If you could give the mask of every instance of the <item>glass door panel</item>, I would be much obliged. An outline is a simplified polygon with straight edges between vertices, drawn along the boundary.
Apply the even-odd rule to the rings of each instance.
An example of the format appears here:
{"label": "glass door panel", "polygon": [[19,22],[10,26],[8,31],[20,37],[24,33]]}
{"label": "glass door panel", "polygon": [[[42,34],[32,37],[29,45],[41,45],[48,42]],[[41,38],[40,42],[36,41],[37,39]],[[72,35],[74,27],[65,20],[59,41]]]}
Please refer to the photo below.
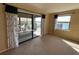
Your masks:
{"label": "glass door panel", "polygon": [[41,16],[34,15],[30,14],[23,13],[19,13],[18,16],[18,20],[17,18],[18,22],[18,26],[19,30],[18,32],[19,36],[19,43],[20,43],[27,40],[32,39],[35,37],[40,36],[41,36]]}
{"label": "glass door panel", "polygon": [[19,20],[19,43],[27,40],[32,39],[32,17],[26,17],[28,16],[21,17],[20,15]]}
{"label": "glass door panel", "polygon": [[33,34],[34,37],[39,36],[41,36],[41,16],[35,16],[34,19],[34,23],[33,21],[34,25]]}

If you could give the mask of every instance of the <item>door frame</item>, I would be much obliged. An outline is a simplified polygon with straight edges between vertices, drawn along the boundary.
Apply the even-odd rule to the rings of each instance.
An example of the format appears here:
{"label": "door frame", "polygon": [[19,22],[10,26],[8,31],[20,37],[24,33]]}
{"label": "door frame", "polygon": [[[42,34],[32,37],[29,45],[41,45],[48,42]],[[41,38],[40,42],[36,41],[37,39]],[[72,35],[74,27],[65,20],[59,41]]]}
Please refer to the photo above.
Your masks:
{"label": "door frame", "polygon": [[[18,12],[18,13],[22,13],[27,14],[33,16],[31,17],[32,19],[32,25],[31,23],[32,27],[32,38],[31,38],[19,43],[20,44],[27,41],[28,41],[33,39],[40,36],[36,36],[34,37],[33,31],[34,27],[34,14],[31,14],[22,12]],[[41,20],[41,28],[40,26],[41,30],[41,36],[42,34],[42,29],[43,31],[42,26],[42,16],[40,14]],[[19,18],[19,25],[20,23],[20,16]]]}

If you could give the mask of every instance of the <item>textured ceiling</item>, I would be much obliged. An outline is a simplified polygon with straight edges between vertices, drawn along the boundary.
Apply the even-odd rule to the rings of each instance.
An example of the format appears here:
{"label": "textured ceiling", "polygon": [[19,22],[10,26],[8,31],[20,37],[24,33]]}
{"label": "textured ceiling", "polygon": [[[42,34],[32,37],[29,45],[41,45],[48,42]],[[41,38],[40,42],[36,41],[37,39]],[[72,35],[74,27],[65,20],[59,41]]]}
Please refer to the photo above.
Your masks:
{"label": "textured ceiling", "polygon": [[[22,3],[16,4],[15,2],[15,4],[23,7],[28,9],[29,7],[30,9],[34,9],[34,11],[35,11],[39,12],[38,11],[42,13],[51,13],[65,11],[74,9],[78,9],[79,7],[79,3]],[[27,8],[27,7],[28,7],[28,8]]]}
{"label": "textured ceiling", "polygon": [[64,11],[75,9],[78,9],[79,7],[79,3],[38,3],[40,4],[36,3],[34,4],[32,3],[29,5],[35,6],[41,9],[47,13],[59,12]]}

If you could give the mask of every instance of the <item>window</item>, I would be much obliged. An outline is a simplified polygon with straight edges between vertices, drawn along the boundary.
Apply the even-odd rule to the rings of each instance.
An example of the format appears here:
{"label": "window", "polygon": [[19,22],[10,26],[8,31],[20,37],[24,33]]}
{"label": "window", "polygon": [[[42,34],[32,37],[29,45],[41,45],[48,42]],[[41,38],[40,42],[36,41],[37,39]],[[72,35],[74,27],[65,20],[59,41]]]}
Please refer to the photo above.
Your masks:
{"label": "window", "polygon": [[62,30],[69,30],[70,20],[71,16],[58,16],[58,18],[56,20],[55,29]]}

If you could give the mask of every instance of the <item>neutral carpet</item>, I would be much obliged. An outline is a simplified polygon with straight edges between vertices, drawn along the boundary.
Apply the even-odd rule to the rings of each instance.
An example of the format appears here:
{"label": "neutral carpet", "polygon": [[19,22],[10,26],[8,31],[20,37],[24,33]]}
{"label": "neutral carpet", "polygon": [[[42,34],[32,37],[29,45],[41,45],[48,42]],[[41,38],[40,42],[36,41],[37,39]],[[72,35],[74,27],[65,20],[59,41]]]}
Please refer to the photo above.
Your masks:
{"label": "neutral carpet", "polygon": [[64,43],[63,39],[55,36],[48,35],[43,38],[38,37],[32,40],[25,42],[21,44],[20,45],[19,47],[5,52],[1,54],[6,55],[75,55],[79,54],[79,52],[78,52],[65,42]]}

